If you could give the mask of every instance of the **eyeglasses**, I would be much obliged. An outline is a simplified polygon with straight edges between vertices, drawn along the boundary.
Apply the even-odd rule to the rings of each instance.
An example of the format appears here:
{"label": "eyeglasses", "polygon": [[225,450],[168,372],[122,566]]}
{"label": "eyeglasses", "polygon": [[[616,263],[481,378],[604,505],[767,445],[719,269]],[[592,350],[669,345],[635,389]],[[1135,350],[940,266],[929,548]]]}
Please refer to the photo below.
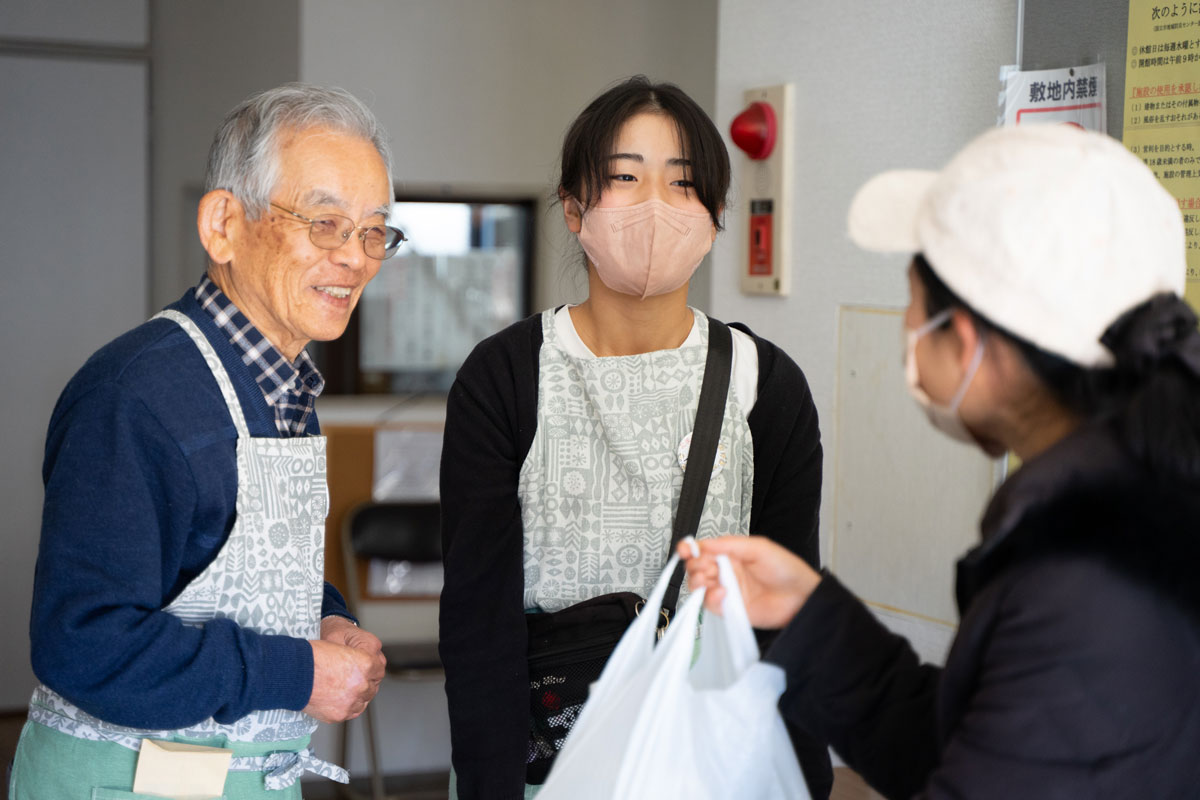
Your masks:
{"label": "eyeglasses", "polygon": [[330,214],[309,218],[273,202],[269,204],[309,224],[309,238],[315,246],[328,250],[335,250],[343,246],[350,236],[359,230],[358,237],[367,256],[377,260],[383,260],[392,257],[399,247],[407,238],[400,229],[386,225],[356,226],[353,220],[340,215]]}

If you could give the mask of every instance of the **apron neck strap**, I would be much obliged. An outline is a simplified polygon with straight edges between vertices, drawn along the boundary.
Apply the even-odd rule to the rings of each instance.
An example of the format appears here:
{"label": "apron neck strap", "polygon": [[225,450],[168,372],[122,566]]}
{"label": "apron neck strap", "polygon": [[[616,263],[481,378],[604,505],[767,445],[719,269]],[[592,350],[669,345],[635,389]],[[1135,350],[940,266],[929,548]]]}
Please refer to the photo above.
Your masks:
{"label": "apron neck strap", "polygon": [[224,398],[231,417],[240,437],[249,439],[250,435],[243,411],[232,380],[215,350],[195,322],[181,312],[171,309],[163,309],[151,319],[165,318],[175,322],[189,335],[201,353],[219,387]]}

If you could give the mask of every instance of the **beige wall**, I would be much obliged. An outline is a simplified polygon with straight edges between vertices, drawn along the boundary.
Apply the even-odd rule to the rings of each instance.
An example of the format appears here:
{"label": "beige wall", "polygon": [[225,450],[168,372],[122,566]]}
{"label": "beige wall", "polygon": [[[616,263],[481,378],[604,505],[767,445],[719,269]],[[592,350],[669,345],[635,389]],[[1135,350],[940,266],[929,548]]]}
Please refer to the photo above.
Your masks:
{"label": "beige wall", "polygon": [[[715,96],[716,0],[616,0],[599,4],[581,0],[480,3],[473,0],[349,0],[335,4],[316,0],[154,2],[152,43],[155,67],[153,309],[172,301],[195,280],[204,263],[194,232],[194,199],[202,183],[205,153],[220,116],[245,95],[292,79],[343,86],[368,101],[389,132],[396,157],[395,177],[401,191],[537,197],[540,201],[533,308],[581,298],[584,285],[575,246],[563,233],[560,212],[550,205],[558,151],[565,128],[589,99],[617,80],[639,72],[681,85],[711,114]],[[707,264],[698,276],[692,302],[707,307]]]}
{"label": "beige wall", "polygon": [[43,497],[41,467],[46,430],[55,402],[67,380],[97,347],[143,319],[147,291],[148,171],[148,65],[144,52],[147,25],[145,0],[70,0],[52,7],[34,0],[4,0],[0,10],[0,144],[0,239],[6,248],[0,304],[0,340],[8,349],[0,407],[0,440],[4,446],[0,472],[0,607],[5,608],[5,645],[0,652],[0,711],[25,708],[35,683],[30,661],[29,618]]}
{"label": "beige wall", "polygon": [[[547,200],[552,194],[562,136],[573,118],[591,98],[614,82],[636,73],[677,83],[712,114],[714,95],[717,0],[511,0],[504,2],[453,0],[390,2],[386,0],[347,0],[336,4],[313,0],[302,0],[301,79],[344,86],[370,102],[391,135],[396,158],[396,177],[401,188],[518,193]],[[544,201],[540,216],[533,309],[580,298],[583,284],[576,248],[563,234],[561,212]],[[707,276],[701,273],[693,302],[707,306]]]}
{"label": "beige wall", "polygon": [[[905,303],[902,261],[857,253],[844,236],[844,211],[857,184],[878,170],[896,165],[934,166],[995,119],[996,69],[1014,61],[1018,0],[895,2],[868,0],[853,5],[772,0],[516,0],[483,3],[476,0],[255,0],[151,0],[153,62],[151,310],[174,299],[194,281],[202,264],[194,236],[194,205],[209,139],[224,111],[250,92],[296,78],[345,86],[368,100],[392,134],[402,186],[549,195],[563,129],[588,99],[613,81],[639,71],[681,84],[726,128],[747,87],[789,81],[796,85],[795,172],[793,295],[785,300],[742,297],[735,283],[746,220],[735,195],[726,232],[714,250],[711,283],[701,274],[699,304],[730,320],[744,320],[790,352],[807,372],[817,401],[827,453],[823,524],[826,555],[892,624],[915,633],[934,656],[948,634],[949,563],[969,539],[992,472],[988,461],[937,438],[913,410],[898,381],[899,338],[885,312]],[[537,307],[577,293],[573,250],[562,235],[556,209],[542,214]],[[388,770],[445,764],[446,754],[437,750],[384,753]],[[87,169],[71,173],[76,190],[89,179]],[[36,470],[40,455],[28,453],[22,471]],[[24,612],[9,637],[24,638]],[[44,416],[22,424],[44,431]],[[414,699],[424,718],[438,713]],[[37,514],[20,523],[25,537]],[[33,290],[20,301],[42,302]],[[735,180],[744,165],[735,154]],[[99,148],[92,159],[111,157]]]}
{"label": "beige wall", "polygon": [[[639,72],[678,83],[710,111],[714,108],[717,0],[605,0],[516,0],[484,3],[477,0],[347,0],[337,3],[314,0],[151,0],[151,44],[153,59],[153,232],[149,311],[176,299],[198,276],[205,265],[195,232],[195,204],[202,186],[205,156],[214,130],[227,110],[248,94],[292,79],[343,86],[367,101],[389,131],[396,156],[395,176],[402,189],[480,194],[516,194],[541,198],[534,308],[581,297],[577,253],[562,233],[561,214],[549,205],[557,153],[566,125],[590,98],[615,81]],[[382,696],[380,719],[385,742],[384,769],[389,772],[444,767],[448,762],[442,689],[436,684],[425,688],[392,686]],[[692,301],[706,306],[708,281],[700,274]],[[315,744],[330,755],[334,729],[324,728]],[[414,729],[404,709],[418,709],[424,728]],[[366,767],[362,752],[355,752],[350,765],[357,771]]]}
{"label": "beige wall", "polygon": [[[787,221],[793,232],[792,295],[785,299],[748,297],[735,291],[747,220],[742,204],[732,204],[728,234],[719,240],[713,256],[713,311],[726,320],[746,320],[794,357],[807,374],[817,402],[826,457],[821,530],[825,559],[895,627],[914,635],[927,655],[940,658],[954,620],[951,592],[953,560],[970,542],[993,475],[988,460],[935,434],[912,406],[901,383],[899,316],[885,314],[906,304],[905,259],[861,254],[845,237],[845,213],[854,190],[869,176],[887,167],[937,167],[970,137],[995,124],[999,66],[1015,62],[1018,0],[901,2],[874,0],[853,3],[799,3],[788,0],[721,0],[717,68],[717,118],[723,128],[741,108],[744,89],[788,81],[795,86],[795,130],[794,202]],[[735,157],[737,191],[747,162]]]}
{"label": "beige wall", "polygon": [[247,95],[299,77],[299,10],[297,0],[202,0],[153,0],[151,43],[153,59],[153,221],[151,311],[178,299],[186,288],[195,284],[204,269],[205,261],[196,230],[196,205],[203,183],[206,155],[214,133],[226,112]]}
{"label": "beige wall", "polygon": [[[540,198],[533,309],[582,298],[583,279],[576,249],[565,235],[560,211],[549,204],[556,175],[556,161],[565,129],[587,102],[614,82],[636,73],[679,84],[711,113],[714,107],[717,0],[508,0],[499,3],[476,0],[344,0],[338,3],[300,0],[299,79],[343,86],[369,102],[390,134],[395,157],[395,177],[401,190],[516,195]],[[443,685],[390,682],[383,687],[376,706],[384,771],[391,772],[446,768],[450,759]],[[708,305],[706,270],[695,279],[692,303]],[[325,728],[315,744],[330,748],[333,729]],[[347,765],[358,772],[367,766],[360,752]]]}

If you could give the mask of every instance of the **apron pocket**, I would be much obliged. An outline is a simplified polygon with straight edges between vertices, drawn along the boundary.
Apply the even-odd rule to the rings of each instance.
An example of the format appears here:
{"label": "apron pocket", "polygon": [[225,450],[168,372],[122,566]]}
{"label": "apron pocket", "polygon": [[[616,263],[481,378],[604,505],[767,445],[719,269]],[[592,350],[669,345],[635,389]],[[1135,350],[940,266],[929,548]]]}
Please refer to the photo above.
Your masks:
{"label": "apron pocket", "polygon": [[[92,788],[91,800],[164,800],[161,797],[128,791],[104,788]],[[218,800],[224,800],[223,794]]]}

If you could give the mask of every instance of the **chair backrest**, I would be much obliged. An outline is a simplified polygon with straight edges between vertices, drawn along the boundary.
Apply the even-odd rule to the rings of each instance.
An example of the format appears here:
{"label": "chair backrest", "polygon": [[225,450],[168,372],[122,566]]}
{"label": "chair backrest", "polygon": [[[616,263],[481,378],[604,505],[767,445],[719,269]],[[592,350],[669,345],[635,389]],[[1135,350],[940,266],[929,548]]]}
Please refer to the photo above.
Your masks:
{"label": "chair backrest", "polygon": [[440,504],[436,501],[426,502],[371,502],[363,504],[350,512],[346,522],[351,549],[358,558],[374,558],[421,563],[441,561],[440,536]]}
{"label": "chair backrest", "polygon": [[406,561],[418,564],[440,562],[440,505],[437,501],[415,502],[389,502],[366,502],[351,510],[346,516],[341,537],[346,569],[348,595],[346,599],[353,613],[362,595],[358,571],[358,560],[382,559],[389,561]]}

